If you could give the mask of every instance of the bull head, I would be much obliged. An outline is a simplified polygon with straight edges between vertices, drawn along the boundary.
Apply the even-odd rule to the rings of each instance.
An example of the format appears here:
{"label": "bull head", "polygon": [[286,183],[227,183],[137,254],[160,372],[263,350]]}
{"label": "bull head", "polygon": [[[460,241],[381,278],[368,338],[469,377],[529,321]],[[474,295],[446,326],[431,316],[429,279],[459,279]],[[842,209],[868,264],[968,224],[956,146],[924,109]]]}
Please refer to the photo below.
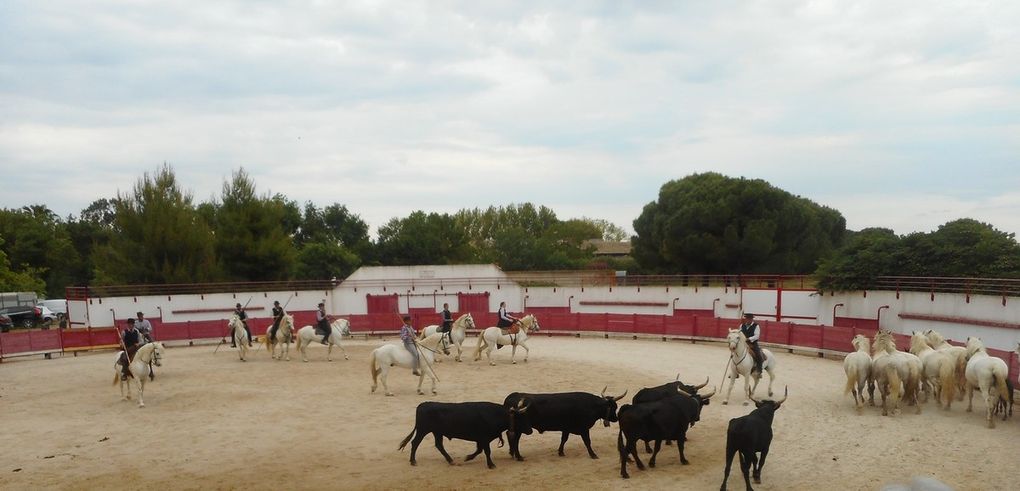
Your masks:
{"label": "bull head", "polygon": [[608,388],[608,385],[606,385],[600,394],[600,397],[613,400],[613,402],[616,402],[625,397],[628,391],[629,390],[625,390],[625,392],[619,396],[606,396],[605,393]]}
{"label": "bull head", "polygon": [[522,414],[526,412],[530,405],[526,405],[524,404],[525,402],[523,398],[522,399],[518,401],[518,403],[516,407],[516,412],[521,413],[523,413]]}

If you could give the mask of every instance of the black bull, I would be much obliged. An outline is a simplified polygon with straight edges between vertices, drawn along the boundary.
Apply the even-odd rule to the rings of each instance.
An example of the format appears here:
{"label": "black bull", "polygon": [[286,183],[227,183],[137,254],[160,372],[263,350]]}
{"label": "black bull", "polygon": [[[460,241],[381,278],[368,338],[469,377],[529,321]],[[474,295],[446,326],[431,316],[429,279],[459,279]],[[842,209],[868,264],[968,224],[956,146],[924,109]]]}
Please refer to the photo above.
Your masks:
{"label": "black bull", "polygon": [[644,471],[644,466],[638,455],[636,444],[638,440],[655,440],[655,446],[648,465],[654,468],[656,458],[663,440],[676,440],[681,463],[685,465],[689,463],[684,454],[686,433],[693,422],[699,420],[701,408],[708,403],[710,396],[705,397],[695,394],[691,396],[681,393],[656,401],[632,405],[624,405],[619,412],[619,430],[617,443],[621,464],[621,477],[629,478],[626,467],[629,453],[633,458],[638,468]]}
{"label": "black bull", "polygon": [[470,461],[483,451],[489,468],[496,467],[491,459],[490,448],[491,441],[498,438],[501,446],[503,445],[502,433],[508,430],[517,414],[528,409],[519,407],[507,408],[495,403],[487,402],[442,403],[438,402],[422,402],[416,409],[415,425],[411,432],[401,443],[398,450],[402,450],[411,440],[410,464],[416,465],[416,451],[422,440],[430,433],[434,435],[436,447],[450,465],[454,461],[443,447],[443,438],[455,438],[475,442],[477,447],[475,452],[466,456],[464,461]]}
{"label": "black bull", "polygon": [[557,454],[564,457],[564,446],[570,434],[579,434],[592,460],[598,458],[591,446],[589,431],[598,419],[602,419],[605,427],[616,421],[617,401],[626,395],[626,391],[620,396],[605,396],[605,388],[601,395],[579,392],[542,394],[512,393],[506,397],[503,406],[508,409],[517,407],[523,399],[527,412],[519,415],[516,425],[516,430],[508,433],[510,455],[519,461],[525,460],[520,454],[519,443],[521,434],[531,434],[533,429],[541,433],[548,431],[558,431],[563,432]]}
{"label": "black bull", "polygon": [[[679,380],[679,373],[676,381],[667,383],[656,387],[648,388],[643,388],[636,393],[632,399],[632,404],[637,404],[656,401],[678,394],[680,390],[688,394],[694,394],[700,389],[704,387],[708,384],[708,379],[702,384],[695,386],[685,384]],[[645,441],[646,452],[651,453],[652,450],[649,445],[648,441]],[[692,427],[698,419],[691,421]],[[670,440],[666,440],[666,444],[670,445]]]}

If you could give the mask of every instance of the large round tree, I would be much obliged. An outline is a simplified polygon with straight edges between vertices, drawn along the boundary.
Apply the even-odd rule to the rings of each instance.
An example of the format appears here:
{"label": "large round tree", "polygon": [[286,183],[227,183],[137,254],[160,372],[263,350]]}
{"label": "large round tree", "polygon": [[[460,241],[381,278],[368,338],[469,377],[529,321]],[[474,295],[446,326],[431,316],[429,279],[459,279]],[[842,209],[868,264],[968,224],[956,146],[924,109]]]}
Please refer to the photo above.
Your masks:
{"label": "large round tree", "polygon": [[668,182],[661,187],[657,201],[647,204],[640,215],[633,223],[636,235],[633,240],[632,254],[644,271],[675,274],[708,273],[812,273],[819,259],[827,255],[840,244],[846,231],[844,218],[839,212],[777,188],[760,179],[731,178],[717,173],[703,173]]}

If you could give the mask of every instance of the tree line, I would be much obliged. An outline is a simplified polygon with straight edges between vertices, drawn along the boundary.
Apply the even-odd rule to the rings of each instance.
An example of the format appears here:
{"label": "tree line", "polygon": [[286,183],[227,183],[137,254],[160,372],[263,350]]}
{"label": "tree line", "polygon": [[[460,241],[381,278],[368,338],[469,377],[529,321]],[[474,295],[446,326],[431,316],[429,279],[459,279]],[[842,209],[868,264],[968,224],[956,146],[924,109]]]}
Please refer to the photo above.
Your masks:
{"label": "tree line", "polygon": [[[199,204],[181,184],[170,166],[165,165],[140,177],[131,190],[94,201],[77,215],[61,218],[42,204],[0,210],[0,291],[31,291],[58,298],[69,285],[143,284],[343,278],[362,265],[393,265],[494,263],[506,270],[546,270],[600,268],[650,274],[815,274],[821,289],[867,289],[882,275],[997,277],[1020,277],[1020,246],[1012,235],[970,218],[952,221],[931,232],[899,236],[887,229],[848,231],[841,213],[777,188],[760,179],[734,178],[710,172],[669,181],[633,222],[636,235],[629,237],[620,226],[598,218],[561,219],[548,207],[527,203],[498,207],[463,209],[452,214],[418,211],[383,223],[373,241],[366,221],[339,202],[320,207],[310,202],[301,204],[282,195],[260,194],[251,176],[242,168],[232,173],[217,198]],[[631,258],[596,258],[591,239],[628,240],[633,244]]]}

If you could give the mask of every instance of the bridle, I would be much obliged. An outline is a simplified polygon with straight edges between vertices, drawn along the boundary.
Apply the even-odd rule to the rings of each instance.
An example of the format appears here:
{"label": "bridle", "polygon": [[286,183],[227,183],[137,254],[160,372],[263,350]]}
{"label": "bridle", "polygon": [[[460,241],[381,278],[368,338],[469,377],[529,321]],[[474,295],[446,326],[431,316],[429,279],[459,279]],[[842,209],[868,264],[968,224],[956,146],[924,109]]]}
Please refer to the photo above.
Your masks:
{"label": "bridle", "polygon": [[[731,352],[731,358],[736,355],[737,347],[741,345],[739,338],[735,337],[732,341],[728,340],[729,348]],[[750,350],[745,346],[744,352],[740,359],[733,362],[735,366],[739,366],[742,361],[746,358]],[[744,334],[739,333],[741,337]]]}
{"label": "bridle", "polygon": [[[443,354],[449,354],[449,346],[445,332],[441,337],[439,342],[442,346],[442,350]],[[433,353],[439,353],[439,350],[430,348],[420,343],[416,343],[419,348],[427,350]]]}

